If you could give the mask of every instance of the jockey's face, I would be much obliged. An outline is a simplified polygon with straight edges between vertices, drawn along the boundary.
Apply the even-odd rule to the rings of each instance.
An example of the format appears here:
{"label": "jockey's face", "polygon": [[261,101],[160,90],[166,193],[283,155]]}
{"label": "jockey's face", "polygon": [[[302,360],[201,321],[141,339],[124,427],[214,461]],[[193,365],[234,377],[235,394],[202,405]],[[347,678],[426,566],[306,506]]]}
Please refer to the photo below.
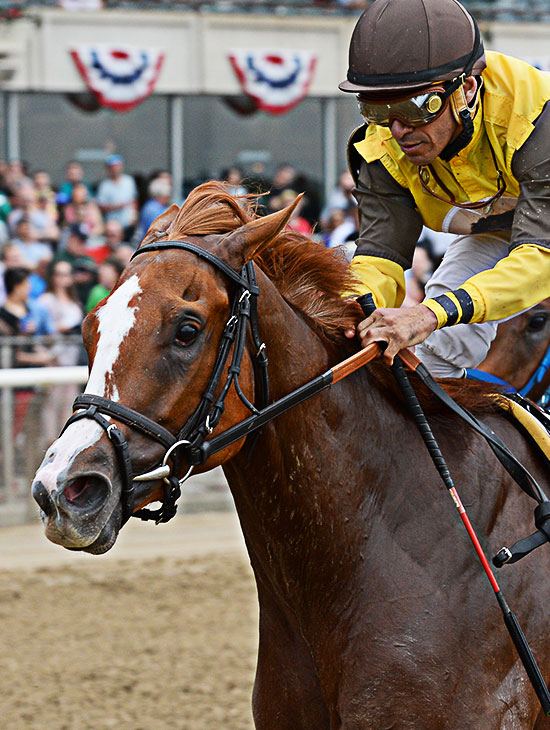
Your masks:
{"label": "jockey's face", "polygon": [[426,165],[432,163],[458,132],[458,124],[454,118],[449,103],[441,115],[430,123],[417,127],[409,126],[396,118],[390,123],[390,132],[410,162],[415,165]]}
{"label": "jockey's face", "polygon": [[[427,165],[432,163],[452,140],[460,134],[461,128],[453,114],[449,100],[442,114],[431,122],[420,126],[409,126],[396,118],[390,123],[390,130],[393,137],[399,145],[408,160],[415,165]],[[473,77],[467,77],[464,87],[464,91],[468,102],[472,100],[478,87]]]}

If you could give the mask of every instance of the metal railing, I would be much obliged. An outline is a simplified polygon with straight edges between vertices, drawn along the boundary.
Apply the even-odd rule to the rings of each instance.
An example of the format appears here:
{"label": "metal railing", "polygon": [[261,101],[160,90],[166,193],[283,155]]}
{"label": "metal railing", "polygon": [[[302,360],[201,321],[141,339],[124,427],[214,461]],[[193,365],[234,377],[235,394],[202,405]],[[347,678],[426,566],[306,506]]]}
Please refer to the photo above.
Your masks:
{"label": "metal railing", "polygon": [[36,512],[36,507],[30,502],[30,485],[33,476],[44,455],[46,449],[57,437],[61,428],[71,412],[72,401],[88,378],[88,369],[86,365],[67,367],[60,366],[32,368],[12,368],[15,348],[30,348],[37,344],[49,348],[82,348],[81,336],[61,337],[4,337],[0,341],[0,523],[21,522],[26,516]]}

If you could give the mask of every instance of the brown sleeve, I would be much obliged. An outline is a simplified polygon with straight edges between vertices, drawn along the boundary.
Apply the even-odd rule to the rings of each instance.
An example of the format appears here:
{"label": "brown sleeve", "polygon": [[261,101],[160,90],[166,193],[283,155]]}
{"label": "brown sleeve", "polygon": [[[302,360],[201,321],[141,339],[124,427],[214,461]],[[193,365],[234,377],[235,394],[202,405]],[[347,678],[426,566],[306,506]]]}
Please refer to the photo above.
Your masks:
{"label": "brown sleeve", "polygon": [[356,242],[357,248],[355,255],[366,255],[389,259],[396,262],[404,269],[410,268],[416,243],[422,231],[423,223],[421,216],[415,206],[414,198],[410,192],[395,181],[380,161],[368,163],[363,160],[361,164],[354,194],[358,204],[359,216],[359,236]]}
{"label": "brown sleeve", "polygon": [[520,186],[520,194],[513,218],[511,249],[525,243],[536,243],[550,248],[550,103],[547,103],[542,113],[536,121],[534,130],[526,141],[513,157],[512,170]]}

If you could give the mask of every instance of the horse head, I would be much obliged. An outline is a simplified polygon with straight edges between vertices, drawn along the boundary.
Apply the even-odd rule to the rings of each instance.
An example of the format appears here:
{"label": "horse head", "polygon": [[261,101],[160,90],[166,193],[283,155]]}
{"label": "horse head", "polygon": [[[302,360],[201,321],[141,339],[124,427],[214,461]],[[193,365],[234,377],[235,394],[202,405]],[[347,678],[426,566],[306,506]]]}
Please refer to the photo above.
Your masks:
{"label": "horse head", "polygon": [[[183,207],[173,206],[153,222],[137,253],[110,295],[87,316],[82,331],[90,365],[89,379],[78,411],[48,450],[32,484],[33,496],[40,506],[47,538],[68,548],[100,553],[112,547],[124,519],[124,471],[122,461],[130,462],[127,488],[133,490],[130,511],[165,495],[161,478],[133,482],[133,478],[159,465],[186,423],[196,432],[214,425],[221,431],[249,414],[255,399],[255,375],[250,348],[242,346],[243,332],[235,334],[236,307],[240,306],[233,295],[242,280],[243,265],[257,255],[284,229],[299,199],[284,210],[257,219],[213,182],[193,191]],[[210,459],[204,468],[211,469],[233,457],[243,445],[241,440]],[[230,379],[231,368],[239,370],[234,387],[228,387],[212,423],[211,405]],[[169,462],[179,478],[187,467],[174,451]],[[220,365],[218,354],[224,337],[228,338],[226,358]],[[241,359],[237,364],[229,353],[241,346]],[[114,448],[113,435],[121,440],[122,448]],[[184,240],[187,250],[169,244]],[[127,409],[125,419],[116,409]],[[208,403],[200,399],[208,390]],[[211,374],[220,371],[214,383]]]}
{"label": "horse head", "polygon": [[550,299],[546,299],[527,311],[500,324],[497,331],[497,335],[491,346],[488,356],[478,369],[491,374],[508,383],[519,392],[537,402],[546,391],[550,384],[550,369],[548,361],[550,357]]}

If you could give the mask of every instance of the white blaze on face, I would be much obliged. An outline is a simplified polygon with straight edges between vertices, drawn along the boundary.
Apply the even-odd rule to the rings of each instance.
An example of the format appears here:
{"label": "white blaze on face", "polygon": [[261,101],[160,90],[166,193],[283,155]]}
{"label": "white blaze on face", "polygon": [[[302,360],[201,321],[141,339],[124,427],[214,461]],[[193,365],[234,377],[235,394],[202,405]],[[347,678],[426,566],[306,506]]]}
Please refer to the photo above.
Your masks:
{"label": "white blaze on face", "polygon": [[109,298],[106,303],[99,311],[96,316],[99,322],[98,329],[99,336],[93,365],[85,393],[108,397],[115,402],[119,399],[115,384],[110,383],[114,366],[118,358],[122,343],[134,324],[137,305],[130,307],[129,302],[142,292],[138,276],[134,275],[118,288]]}
{"label": "white blaze on face", "polygon": [[[130,306],[130,302],[142,292],[138,276],[134,274],[114,292],[96,314],[98,321],[98,341],[92,369],[85,393],[107,397],[115,402],[119,399],[116,384],[112,382],[113,370],[120,353],[121,345],[135,323],[138,305]],[[70,425],[63,434],[48,450],[35,478],[41,481],[50,492],[55,490],[58,481],[70,467],[78,454],[98,441],[105,431],[94,421],[89,419],[83,419]]]}

